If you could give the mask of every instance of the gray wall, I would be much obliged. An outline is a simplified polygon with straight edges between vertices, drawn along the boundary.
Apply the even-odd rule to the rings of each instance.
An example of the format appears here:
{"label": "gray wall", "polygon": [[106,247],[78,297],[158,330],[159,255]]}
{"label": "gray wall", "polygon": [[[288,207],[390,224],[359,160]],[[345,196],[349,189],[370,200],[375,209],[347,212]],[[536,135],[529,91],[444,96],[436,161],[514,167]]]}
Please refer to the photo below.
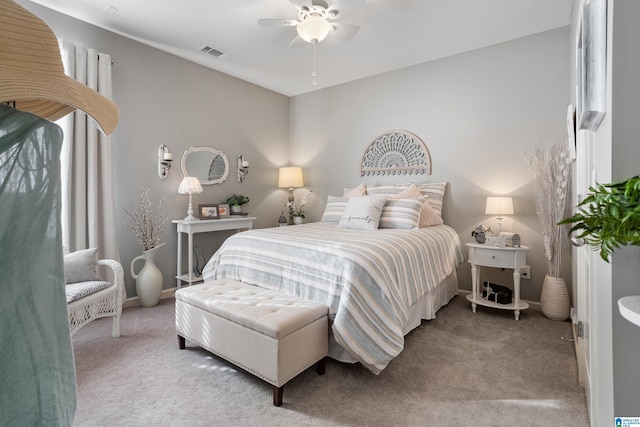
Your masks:
{"label": "gray wall", "polygon": [[[532,280],[522,280],[522,298],[538,302],[546,266],[530,176],[524,154],[527,150],[537,146],[561,142],[566,139],[565,117],[569,96],[569,27],[537,35],[291,98],[291,162],[303,167],[307,189],[314,189],[313,203],[317,206],[309,219],[316,220],[320,217],[327,195],[340,195],[344,186],[354,186],[361,182],[369,184],[415,181],[449,182],[443,211],[445,222],[457,230],[463,242],[472,242],[471,231],[480,223],[496,228],[495,218],[483,214],[486,195],[513,195],[515,215],[504,219],[503,230],[520,233],[524,245],[531,246],[527,261],[532,267]],[[426,177],[361,178],[359,174],[360,159],[369,143],[379,135],[393,129],[409,130],[421,138],[430,150],[434,174]],[[512,274],[491,269],[485,277],[501,283],[512,283]],[[470,290],[470,268],[466,263],[459,270],[461,288]],[[570,285],[570,254],[567,250],[563,273]],[[297,201],[305,190],[296,191]]]}
{"label": "gray wall", "polygon": [[[565,115],[568,96],[569,28],[556,30],[300,96],[291,99],[178,58],[22,0],[18,2],[43,18],[59,37],[111,54],[114,58],[114,98],[121,110],[121,121],[113,139],[117,169],[116,194],[119,222],[124,220],[122,209],[137,209],[139,187],[150,188],[154,202],[164,196],[167,214],[172,219],[186,216],[187,197],[176,194],[181,177],[177,161],[182,151],[192,145],[208,145],[225,151],[233,168],[228,179],[221,185],[206,187],[203,194],[194,196],[194,204],[219,202],[235,191],[251,196],[250,212],[258,217],[257,227],[273,226],[284,207],[287,192],[277,188],[277,167],[288,164],[304,166],[305,187],[295,192],[297,202],[309,189],[314,191],[307,208],[309,222],[320,218],[327,194],[340,194],[344,186],[383,181],[359,178],[359,160],[371,140],[390,129],[406,129],[421,137],[431,151],[433,175],[424,179],[449,182],[443,219],[458,231],[463,242],[471,242],[471,230],[480,223],[496,228],[495,218],[484,215],[485,196],[498,194],[513,195],[516,215],[505,218],[503,229],[517,232],[531,249],[527,258],[532,267],[532,279],[522,283],[522,297],[537,302],[546,269],[538,219],[535,212],[531,179],[524,156],[526,149],[565,140]],[[174,286],[176,241],[174,225],[167,225],[164,241],[168,244],[158,257],[167,289]],[[128,296],[136,295],[128,269],[130,261],[141,252],[138,244],[127,228],[117,229],[122,262],[125,268]],[[167,180],[157,178],[157,148],[165,143],[177,158]],[[235,158],[242,153],[251,163],[250,173],[242,185],[235,180]],[[511,284],[511,273],[490,270],[482,278]],[[459,269],[461,288],[470,289],[470,269],[466,263]],[[202,237],[195,242],[207,248],[208,256],[223,238],[223,234],[208,245]],[[564,274],[570,284],[569,254]],[[403,182],[409,179],[398,177],[383,182]]]}
{"label": "gray wall", "polygon": [[[640,29],[637,24],[640,17],[640,2],[633,0],[615,0],[613,5],[612,64],[611,88],[612,106],[610,114],[612,147],[612,181],[618,181],[639,174],[640,145],[637,140],[640,133],[640,83],[637,78],[640,67],[640,50],[637,43],[640,38]],[[619,313],[617,302],[620,297],[631,295],[640,295],[640,249],[636,247],[627,247],[616,251],[612,257],[613,370],[614,376],[614,416],[636,417],[640,415],[640,396],[638,392],[640,381],[640,328],[623,318]]]}
{"label": "gray wall", "polygon": [[[170,219],[181,219],[186,216],[188,196],[178,195],[177,190],[181,179],[180,154],[190,146],[211,146],[223,151],[227,155],[231,168],[228,179],[222,184],[204,187],[204,193],[193,196],[193,204],[222,202],[233,193],[243,193],[251,198],[248,211],[258,217],[256,227],[273,226],[287,198],[286,191],[277,188],[277,167],[287,164],[288,158],[289,118],[289,98],[246,82],[203,67],[44,8],[24,0],[18,0],[20,4],[44,20],[59,37],[112,55],[115,61],[113,72],[114,100],[120,108],[121,119],[112,139],[116,171],[115,192],[118,221],[117,235],[121,260],[124,269],[128,298],[135,296],[135,284],[129,272],[129,263],[142,251],[132,232],[120,224],[126,220],[123,210],[139,209],[139,188],[149,188],[154,207],[164,196],[166,213]],[[163,274],[165,290],[175,286],[177,240],[174,224],[167,223],[163,240],[166,244],[155,259]],[[166,180],[161,180],[157,173],[157,152],[161,143],[168,146],[175,160]],[[242,153],[251,164],[250,173],[241,185],[236,178],[236,157]],[[224,237],[221,233],[211,242],[204,241],[209,234],[196,236],[196,243],[210,255]]]}

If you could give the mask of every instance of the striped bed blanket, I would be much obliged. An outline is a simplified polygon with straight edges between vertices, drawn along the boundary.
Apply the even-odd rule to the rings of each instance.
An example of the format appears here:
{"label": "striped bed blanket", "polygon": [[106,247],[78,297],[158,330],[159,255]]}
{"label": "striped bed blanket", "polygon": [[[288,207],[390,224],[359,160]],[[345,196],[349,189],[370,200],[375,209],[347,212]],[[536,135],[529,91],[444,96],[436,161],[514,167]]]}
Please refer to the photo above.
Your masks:
{"label": "striped bed blanket", "polygon": [[378,375],[404,348],[402,325],[406,324],[409,308],[456,269],[465,260],[458,234],[450,227],[442,225],[414,230],[382,229],[368,231],[339,228],[334,224],[311,223],[302,225],[252,230],[238,233],[227,239],[205,266],[203,276],[205,281],[226,278],[325,303],[330,309],[330,317],[333,321],[332,329],[336,340],[350,355]]}

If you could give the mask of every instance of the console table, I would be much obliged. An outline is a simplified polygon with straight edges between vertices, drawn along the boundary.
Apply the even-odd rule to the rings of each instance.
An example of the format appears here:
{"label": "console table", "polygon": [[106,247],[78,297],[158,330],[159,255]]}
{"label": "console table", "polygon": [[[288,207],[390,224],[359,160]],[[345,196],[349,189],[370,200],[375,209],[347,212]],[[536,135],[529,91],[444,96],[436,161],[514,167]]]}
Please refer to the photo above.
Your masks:
{"label": "console table", "polygon": [[[171,220],[177,227],[178,242],[177,253],[177,288],[180,288],[183,281],[188,285],[202,281],[202,277],[193,275],[193,235],[197,233],[215,232],[220,231],[235,230],[239,231],[242,230],[251,229],[256,218],[248,216],[240,216],[227,218],[211,220],[198,220],[194,221],[178,220]],[[182,233],[188,234],[188,270],[187,274],[182,274],[182,264],[181,260],[182,250]]]}

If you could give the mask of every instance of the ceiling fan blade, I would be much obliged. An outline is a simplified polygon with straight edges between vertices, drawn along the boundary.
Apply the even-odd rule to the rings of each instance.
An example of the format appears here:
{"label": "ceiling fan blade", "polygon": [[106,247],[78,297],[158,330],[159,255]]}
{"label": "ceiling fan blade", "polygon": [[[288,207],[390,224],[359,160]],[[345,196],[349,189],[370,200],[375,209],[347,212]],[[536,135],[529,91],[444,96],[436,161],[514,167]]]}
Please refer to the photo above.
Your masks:
{"label": "ceiling fan blade", "polygon": [[327,10],[329,16],[333,15],[336,19],[337,18],[360,12],[365,9],[366,9],[367,5],[365,0],[338,0],[330,5]]}
{"label": "ceiling fan blade", "polygon": [[312,0],[289,0],[289,2],[297,8],[299,9],[304,6],[308,8],[309,8],[313,5]]}
{"label": "ceiling fan blade", "polygon": [[296,36],[290,44],[289,47],[292,48],[303,47],[311,45],[299,36]]}
{"label": "ceiling fan blade", "polygon": [[256,22],[261,26],[264,27],[291,26],[297,26],[298,22],[297,20],[277,19],[260,19]]}
{"label": "ceiling fan blade", "polygon": [[333,30],[331,34],[335,34],[335,37],[339,39],[344,42],[348,41],[356,35],[360,28],[359,26],[351,24],[341,23],[332,23]]}

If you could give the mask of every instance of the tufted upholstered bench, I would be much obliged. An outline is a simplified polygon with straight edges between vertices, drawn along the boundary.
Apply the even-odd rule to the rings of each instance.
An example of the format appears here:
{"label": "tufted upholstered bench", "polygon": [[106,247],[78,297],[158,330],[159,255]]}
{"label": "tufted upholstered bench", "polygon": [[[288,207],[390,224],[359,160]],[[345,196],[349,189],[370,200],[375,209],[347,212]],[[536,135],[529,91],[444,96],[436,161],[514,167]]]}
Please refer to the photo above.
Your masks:
{"label": "tufted upholstered bench", "polygon": [[317,372],[324,375],[328,345],[328,307],[319,303],[227,279],[220,279],[177,290],[175,294],[176,328],[180,350],[185,348],[185,338],[273,385],[273,400],[275,406],[281,406],[284,384],[297,375],[317,362]]}

